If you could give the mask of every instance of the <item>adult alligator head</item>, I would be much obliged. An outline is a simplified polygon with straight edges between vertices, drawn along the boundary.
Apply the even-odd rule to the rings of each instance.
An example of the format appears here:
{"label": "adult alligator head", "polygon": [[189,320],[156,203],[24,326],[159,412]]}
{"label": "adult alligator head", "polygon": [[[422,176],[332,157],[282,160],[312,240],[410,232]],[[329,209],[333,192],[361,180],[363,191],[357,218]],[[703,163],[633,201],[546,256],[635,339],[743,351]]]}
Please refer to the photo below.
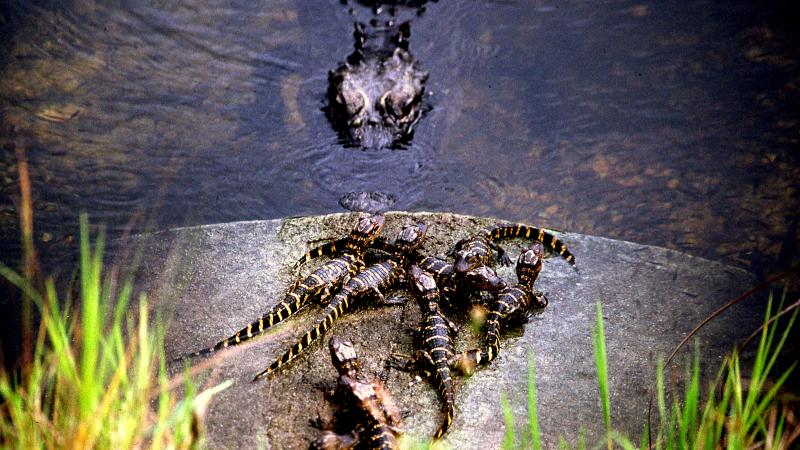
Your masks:
{"label": "adult alligator head", "polygon": [[413,137],[413,128],[424,110],[423,93],[428,74],[420,69],[408,50],[408,39],[410,35],[410,22],[405,22],[396,27],[388,25],[384,28],[375,28],[368,33],[362,23],[356,23],[354,35],[355,39],[355,50],[342,65],[329,73],[329,85],[328,94],[330,102],[326,112],[333,125],[350,145],[371,148],[401,147]]}

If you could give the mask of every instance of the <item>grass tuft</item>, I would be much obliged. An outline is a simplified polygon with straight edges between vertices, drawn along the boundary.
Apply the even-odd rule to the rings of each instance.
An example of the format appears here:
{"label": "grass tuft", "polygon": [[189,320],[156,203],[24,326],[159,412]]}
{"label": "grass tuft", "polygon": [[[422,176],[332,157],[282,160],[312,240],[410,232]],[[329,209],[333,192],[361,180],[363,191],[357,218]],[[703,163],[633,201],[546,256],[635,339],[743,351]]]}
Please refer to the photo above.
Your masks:
{"label": "grass tuft", "polygon": [[[182,401],[169,387],[163,351],[163,327],[151,328],[147,302],[143,295],[138,298],[138,317],[128,319],[126,314],[132,293],[132,282],[128,280],[115,290],[111,278],[103,276],[102,265],[105,234],[101,232],[91,245],[87,216],[81,215],[80,286],[79,312],[72,315],[69,308],[62,309],[53,280],[47,280],[40,293],[31,280],[0,264],[0,275],[19,288],[33,303],[42,317],[35,339],[32,358],[22,370],[10,373],[0,369],[0,445],[5,448],[68,448],[72,449],[163,448],[193,448],[200,445],[203,406],[214,392],[227,386],[223,385],[196,396],[192,382],[185,383]],[[73,300],[67,297],[66,305]]]}
{"label": "grass tuft", "polygon": [[[592,331],[601,407],[604,422],[605,436],[590,448],[654,449],[677,450],[701,448],[712,449],[781,449],[796,448],[800,433],[800,422],[789,408],[778,401],[778,393],[795,368],[796,362],[777,377],[771,374],[797,317],[797,309],[781,327],[772,314],[772,295],[770,297],[753,366],[747,375],[743,372],[738,352],[734,350],[724,361],[714,381],[705,390],[701,389],[699,356],[701,349],[696,343],[694,356],[685,374],[685,389],[681,397],[668,406],[665,393],[663,358],[659,358],[657,365],[656,393],[659,423],[651,446],[647,426],[641,436],[638,448],[629,437],[613,429],[611,425],[609,390],[606,351],[601,304],[597,304],[597,322]],[[540,448],[534,376],[532,355],[529,359],[529,379],[528,408],[531,437],[530,445],[522,448]],[[509,417],[511,410],[505,395],[500,395],[506,423],[506,432],[502,448],[512,448],[517,438],[508,431],[513,429],[513,418]],[[577,449],[587,449],[585,429],[581,428]],[[561,449],[573,449],[564,437],[560,436],[556,444]],[[778,312],[778,316],[787,312],[788,308]]]}

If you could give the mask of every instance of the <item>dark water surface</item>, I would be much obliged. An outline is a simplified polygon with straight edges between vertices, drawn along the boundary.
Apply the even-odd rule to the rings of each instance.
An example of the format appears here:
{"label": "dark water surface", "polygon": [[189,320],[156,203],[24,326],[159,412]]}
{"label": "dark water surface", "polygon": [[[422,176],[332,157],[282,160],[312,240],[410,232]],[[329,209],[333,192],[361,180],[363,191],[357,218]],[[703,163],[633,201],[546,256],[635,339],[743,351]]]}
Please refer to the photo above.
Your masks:
{"label": "dark water surface", "polygon": [[89,0],[69,2],[12,2],[0,7],[0,243],[3,263],[15,265],[19,255],[17,150],[25,150],[33,179],[37,245],[46,257],[76,248],[77,212],[87,209],[94,223],[105,223],[114,236],[135,219],[133,228],[177,226],[340,211],[338,199],[349,191],[381,191],[397,197],[394,209],[448,211],[492,216],[667,247],[747,267],[759,273],[777,270],[796,257],[800,172],[798,104],[800,85],[798,12],[789,2],[471,1],[431,2],[423,15],[399,11],[412,19],[410,50],[430,76],[427,86],[431,111],[421,119],[409,149],[368,151],[342,147],[323,112],[328,73],[351,52],[353,20],[369,20],[371,9],[354,3],[355,18],[339,1],[127,2],[111,7]]}

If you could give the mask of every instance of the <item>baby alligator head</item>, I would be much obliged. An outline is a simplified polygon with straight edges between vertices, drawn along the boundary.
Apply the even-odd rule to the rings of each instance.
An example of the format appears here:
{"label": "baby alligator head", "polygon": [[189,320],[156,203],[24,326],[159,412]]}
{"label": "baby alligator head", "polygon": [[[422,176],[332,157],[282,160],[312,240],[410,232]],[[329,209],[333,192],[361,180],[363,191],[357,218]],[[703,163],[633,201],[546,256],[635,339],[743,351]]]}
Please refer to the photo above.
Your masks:
{"label": "baby alligator head", "polygon": [[[352,145],[367,148],[399,147],[409,142],[413,134],[413,128],[422,114],[424,87],[428,74],[418,68],[417,64],[408,50],[409,21],[396,28],[398,33],[392,34],[393,28],[377,29],[372,36],[367,34],[363,24],[356,22],[355,39],[355,51],[349,56],[347,61],[329,74],[329,96],[330,104],[327,110],[329,118],[340,133]],[[376,45],[374,41],[383,35],[383,43]]]}
{"label": "baby alligator head", "polygon": [[329,349],[331,354],[332,362],[340,375],[352,375],[357,373],[360,369],[360,363],[354,346],[352,342],[334,335],[329,342]]}
{"label": "baby alligator head", "polygon": [[365,250],[368,246],[378,238],[383,228],[385,221],[385,217],[379,213],[368,217],[360,218],[350,233],[346,247],[351,251],[359,254]]}
{"label": "baby alligator head", "polygon": [[530,247],[526,249],[519,255],[516,267],[516,272],[519,282],[526,285],[532,289],[533,284],[536,280],[542,268],[542,263],[544,256],[544,247],[541,242],[535,241]]}
{"label": "baby alligator head", "polygon": [[472,240],[467,242],[462,246],[458,247],[455,253],[454,271],[458,274],[463,274],[471,271],[479,267],[488,263],[491,255],[491,249],[485,242]]}
{"label": "baby alligator head", "polygon": [[439,289],[433,276],[416,265],[412,265],[409,271],[410,283],[410,287],[412,292],[418,299],[420,307],[425,315],[438,312]]}
{"label": "baby alligator head", "polygon": [[418,224],[408,226],[402,229],[395,240],[394,245],[399,252],[410,252],[419,249],[425,241],[426,237],[427,227],[422,223],[416,223]]}

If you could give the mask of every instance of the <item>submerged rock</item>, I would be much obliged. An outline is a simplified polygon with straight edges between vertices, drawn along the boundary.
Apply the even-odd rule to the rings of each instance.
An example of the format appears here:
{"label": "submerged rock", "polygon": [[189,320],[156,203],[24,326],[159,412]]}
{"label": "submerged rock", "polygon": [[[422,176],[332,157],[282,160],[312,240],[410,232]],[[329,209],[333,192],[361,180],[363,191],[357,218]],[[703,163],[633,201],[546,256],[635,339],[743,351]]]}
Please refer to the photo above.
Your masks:
{"label": "submerged rock", "polygon": [[[635,439],[642,433],[648,399],[654,391],[656,360],[667,353],[707,314],[753,285],[754,277],[745,271],[661,248],[565,232],[559,236],[576,256],[579,273],[558,257],[547,258],[536,285],[551,303],[527,325],[504,332],[497,360],[468,379],[457,379],[455,419],[444,440],[450,447],[462,449],[499,448],[504,432],[500,393],[506,392],[519,430],[527,430],[527,371],[529,354],[535,358],[539,423],[545,448],[555,448],[561,435],[575,446],[581,426],[586,428],[587,443],[593,443],[604,434],[593,358],[591,333],[598,301],[602,302],[606,332],[613,427]],[[207,346],[233,333],[277,303],[296,277],[290,267],[307,249],[310,240],[343,236],[353,225],[355,214],[221,224],[162,231],[137,238],[145,251],[137,289],[147,291],[155,309],[170,318],[166,339],[166,354],[169,359]],[[253,383],[251,379],[304,333],[321,309],[314,304],[262,337],[219,353],[213,360],[194,360],[208,364],[209,370],[198,381],[203,387],[231,378],[236,384],[213,398],[206,416],[209,448],[246,448],[305,449],[319,432],[308,425],[326,405],[317,384],[337,379],[325,346],[329,334],[271,379]],[[440,401],[433,386],[424,382],[409,387],[410,374],[384,368],[391,352],[410,354],[420,312],[414,301],[402,306],[360,308],[339,319],[332,333],[355,342],[366,374],[385,374],[387,388],[402,410],[411,412],[403,427],[411,437],[430,438],[438,424]],[[704,377],[712,379],[723,354],[760,324],[763,307],[753,300],[739,305],[709,324],[699,335]],[[426,251],[442,256],[460,239],[496,220],[440,213],[387,213],[384,235],[391,238],[402,226],[421,221],[429,226]],[[472,348],[478,340],[468,326],[461,326],[455,341],[457,351]],[[514,259],[525,241],[515,240],[501,243]],[[514,282],[512,267],[501,267],[497,273]],[[451,313],[458,324],[466,324],[468,314]],[[675,378],[668,372],[666,380],[680,379],[683,368],[675,368]],[[173,375],[183,369],[179,362],[169,366]],[[307,274],[317,263],[311,263],[300,271]]]}

